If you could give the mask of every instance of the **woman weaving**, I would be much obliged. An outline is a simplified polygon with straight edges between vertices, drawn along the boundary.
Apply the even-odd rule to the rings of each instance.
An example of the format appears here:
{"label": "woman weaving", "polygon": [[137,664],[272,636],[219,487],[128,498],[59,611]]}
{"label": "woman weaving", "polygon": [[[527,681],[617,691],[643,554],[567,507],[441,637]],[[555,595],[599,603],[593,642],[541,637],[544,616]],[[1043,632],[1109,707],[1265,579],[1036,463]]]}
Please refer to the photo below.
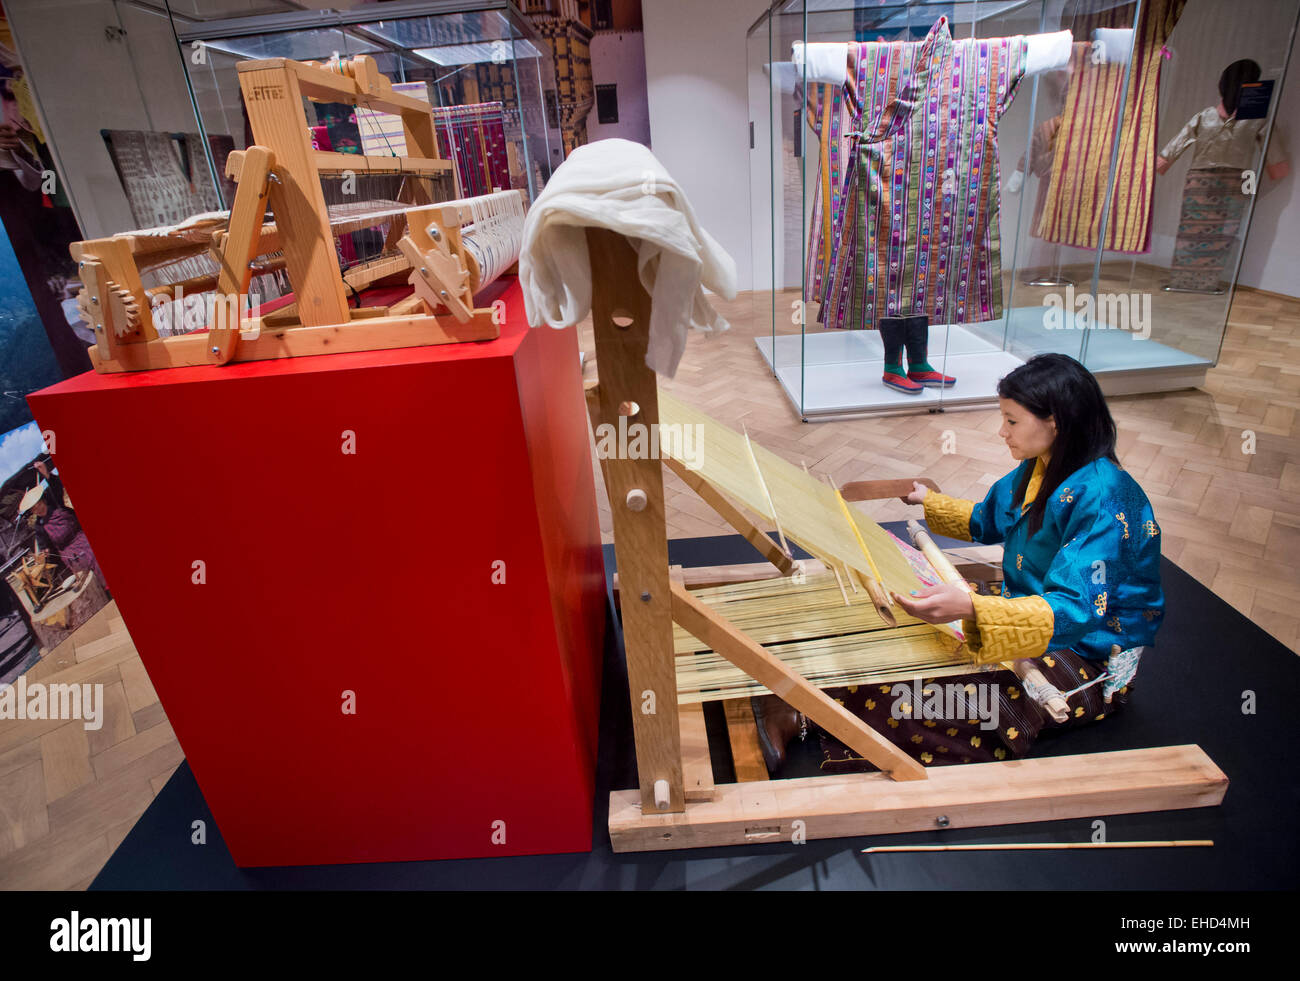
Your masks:
{"label": "woman weaving", "polygon": [[[1009,669],[936,679],[941,685],[996,686],[993,719],[899,717],[888,685],[867,685],[827,690],[828,694],[925,764],[991,761],[1025,755],[1042,730],[1084,724],[1105,718],[1125,703],[1143,646],[1152,644],[1163,610],[1158,526],[1143,490],[1116,463],[1116,428],[1095,378],[1079,362],[1057,353],[1037,356],[1002,379],[997,387],[1003,423],[999,433],[1020,466],[996,482],[981,503],[935,493],[918,482],[904,502],[923,505],[929,529],[938,534],[985,544],[1004,544],[1004,582],[999,595],[974,595],[956,584],[930,586],[893,599],[910,614],[931,624],[962,620],[968,646],[987,662],[1033,658],[1046,682],[1068,696],[1069,718],[1058,725],[1025,690],[1025,684]],[[755,706],[768,763],[780,764],[785,744],[802,723],[783,703],[768,695]],[[822,734],[826,770],[868,769],[867,765],[836,740]]]}

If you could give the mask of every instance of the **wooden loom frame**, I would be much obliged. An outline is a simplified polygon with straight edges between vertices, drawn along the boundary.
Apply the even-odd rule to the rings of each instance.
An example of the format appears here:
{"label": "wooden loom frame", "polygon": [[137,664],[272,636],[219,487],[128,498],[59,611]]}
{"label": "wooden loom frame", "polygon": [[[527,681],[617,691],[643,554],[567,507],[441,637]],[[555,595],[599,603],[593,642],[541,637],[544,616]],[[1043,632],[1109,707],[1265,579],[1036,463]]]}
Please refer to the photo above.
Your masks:
{"label": "wooden loom frame", "polygon": [[[1218,805],[1226,792],[1227,778],[1198,746],[1191,745],[925,769],[696,598],[669,568],[661,460],[601,458],[612,514],[639,788],[610,794],[609,831],[615,852],[669,849],[927,830]],[[674,621],[880,768],[876,773],[775,780],[754,772],[753,755],[736,755],[737,784],[714,785],[701,706],[678,706],[673,639]],[[624,237],[605,229],[588,229],[598,384],[587,392],[593,425],[617,425],[621,415],[649,427],[659,421],[657,378],[645,364],[652,301],[638,279],[636,252]],[[663,460],[784,574],[791,572],[791,558],[700,475]],[[731,727],[732,705],[727,705],[733,746],[741,727]]]}
{"label": "wooden loom frame", "polygon": [[[423,180],[448,174],[453,164],[439,157],[431,105],[396,92],[367,55],[328,67],[285,59],[243,61],[236,68],[255,143],[229,155],[226,173],[238,183],[227,227],[215,230],[210,251],[220,266],[215,285],[221,296],[240,298],[247,292],[257,255],[280,248],[296,301],[290,310],[245,319],[230,301],[217,307],[227,312],[205,332],[159,337],[136,256],[155,262],[205,251],[202,245],[184,246],[135,232],[71,245],[83,284],[81,310],[97,334],[89,355],[97,372],[116,372],[496,339],[500,327],[491,310],[474,308],[472,292],[478,276],[471,257],[461,248],[460,227],[465,218],[456,207],[436,206]],[[404,253],[359,270],[340,271],[321,185],[322,173],[404,174],[401,196],[413,209],[394,217],[387,242]],[[362,156],[314,150],[311,144],[302,98],[347,104],[400,115],[409,157]],[[344,284],[358,290],[375,281],[410,270],[417,295],[392,307],[349,308]],[[268,205],[276,223],[264,223]]]}

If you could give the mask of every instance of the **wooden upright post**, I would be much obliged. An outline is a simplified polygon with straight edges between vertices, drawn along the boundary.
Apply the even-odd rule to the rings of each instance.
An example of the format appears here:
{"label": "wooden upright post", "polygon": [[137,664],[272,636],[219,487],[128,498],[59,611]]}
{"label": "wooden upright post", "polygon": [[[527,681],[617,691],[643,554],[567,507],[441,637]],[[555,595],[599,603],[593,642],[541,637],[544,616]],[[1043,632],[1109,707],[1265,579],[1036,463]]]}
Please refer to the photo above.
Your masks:
{"label": "wooden upright post", "polygon": [[[407,109],[400,113],[408,156],[437,160],[440,156],[435,127],[430,113]],[[426,176],[412,176],[403,181],[401,199],[414,204],[434,204],[432,179]]]}
{"label": "wooden upright post", "polygon": [[[673,601],[670,583],[661,460],[656,458],[634,459],[616,455],[601,460],[612,513],[616,556],[621,585],[621,607],[642,810],[647,815],[684,811],[685,803],[672,626]],[[656,374],[645,363],[652,300],[639,282],[636,252],[622,235],[603,229],[587,229],[593,286],[592,310],[599,382],[595,425],[610,425],[618,433],[620,416],[626,414],[627,426],[647,426],[645,446],[659,419]]]}
{"label": "wooden upright post", "polygon": [[278,226],[291,228],[294,234],[282,237],[287,271],[297,299],[297,313],[303,326],[321,326],[348,323],[350,315],[327,211],[311,144],[299,78],[290,62],[244,62],[239,67],[239,80],[255,143],[273,151],[275,170],[269,196]]}

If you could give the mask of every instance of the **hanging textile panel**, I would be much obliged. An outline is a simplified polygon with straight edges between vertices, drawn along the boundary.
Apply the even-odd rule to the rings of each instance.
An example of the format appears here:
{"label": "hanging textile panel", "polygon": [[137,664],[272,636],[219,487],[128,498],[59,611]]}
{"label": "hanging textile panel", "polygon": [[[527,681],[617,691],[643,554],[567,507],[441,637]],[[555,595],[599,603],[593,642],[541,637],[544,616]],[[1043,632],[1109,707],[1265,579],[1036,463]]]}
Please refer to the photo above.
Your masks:
{"label": "hanging textile panel", "polygon": [[434,108],[433,113],[440,145],[453,162],[460,182],[460,195],[467,197],[490,193],[497,188],[506,189],[511,186],[506,145],[504,106],[500,101],[468,105]]}
{"label": "hanging textile panel", "polygon": [[1024,36],[953,41],[946,18],[940,18],[924,42],[865,43],[858,46],[857,94],[863,107],[859,120],[861,139],[846,180],[847,203],[838,256],[833,256],[821,319],[829,327],[871,328],[878,317],[927,316],[938,322],[959,323],[993,319],[1001,314],[1000,181],[997,148],[997,121],[1010,104],[1025,72],[1027,42]]}
{"label": "hanging textile panel", "polygon": [[843,193],[844,169],[852,150],[852,119],[842,85],[819,84],[810,86],[805,115],[810,128],[819,143],[817,186],[809,232],[805,281],[809,301],[821,303],[824,284],[837,238],[836,233],[843,221],[845,199]]}
{"label": "hanging textile panel", "polygon": [[[201,137],[196,133],[171,133],[142,131],[100,130],[131,209],[133,220],[140,229],[174,224],[199,213],[220,210],[222,206],[213,183]],[[218,160],[219,166],[224,166],[224,160]]]}
{"label": "hanging textile panel", "polygon": [[[1099,58],[1099,49],[1087,40],[1075,45],[1070,64],[1071,75],[1059,129],[1046,203],[1037,231],[1045,241],[1089,249],[1101,248],[1119,252],[1142,253],[1150,250],[1159,78],[1163,48],[1183,10],[1187,0],[1144,0],[1133,36],[1130,62]],[[1086,18],[1090,28],[1122,28],[1132,23],[1132,4]],[[1102,220],[1110,187],[1110,208],[1102,241]],[[1111,161],[1118,146],[1113,184],[1111,180]],[[1075,23],[1075,37],[1086,36]]]}
{"label": "hanging textile panel", "polygon": [[[361,138],[362,153],[371,156],[409,156],[401,115],[372,110],[359,106],[354,111]],[[393,83],[393,92],[429,103],[431,102],[428,83],[421,81]]]}

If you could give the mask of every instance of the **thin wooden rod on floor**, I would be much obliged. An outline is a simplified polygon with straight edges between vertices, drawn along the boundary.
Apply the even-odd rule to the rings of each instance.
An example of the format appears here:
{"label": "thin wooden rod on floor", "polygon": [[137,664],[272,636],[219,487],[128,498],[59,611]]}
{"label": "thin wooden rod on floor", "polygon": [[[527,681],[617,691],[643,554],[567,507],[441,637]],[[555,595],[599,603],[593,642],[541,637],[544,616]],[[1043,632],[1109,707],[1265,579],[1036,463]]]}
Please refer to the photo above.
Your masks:
{"label": "thin wooden rod on floor", "polygon": [[1176,840],[1160,841],[1097,842],[1020,843],[982,844],[876,846],[862,849],[862,853],[906,852],[933,851],[1030,850],[1089,849],[1188,847],[1212,847],[1214,842],[1210,840]]}

